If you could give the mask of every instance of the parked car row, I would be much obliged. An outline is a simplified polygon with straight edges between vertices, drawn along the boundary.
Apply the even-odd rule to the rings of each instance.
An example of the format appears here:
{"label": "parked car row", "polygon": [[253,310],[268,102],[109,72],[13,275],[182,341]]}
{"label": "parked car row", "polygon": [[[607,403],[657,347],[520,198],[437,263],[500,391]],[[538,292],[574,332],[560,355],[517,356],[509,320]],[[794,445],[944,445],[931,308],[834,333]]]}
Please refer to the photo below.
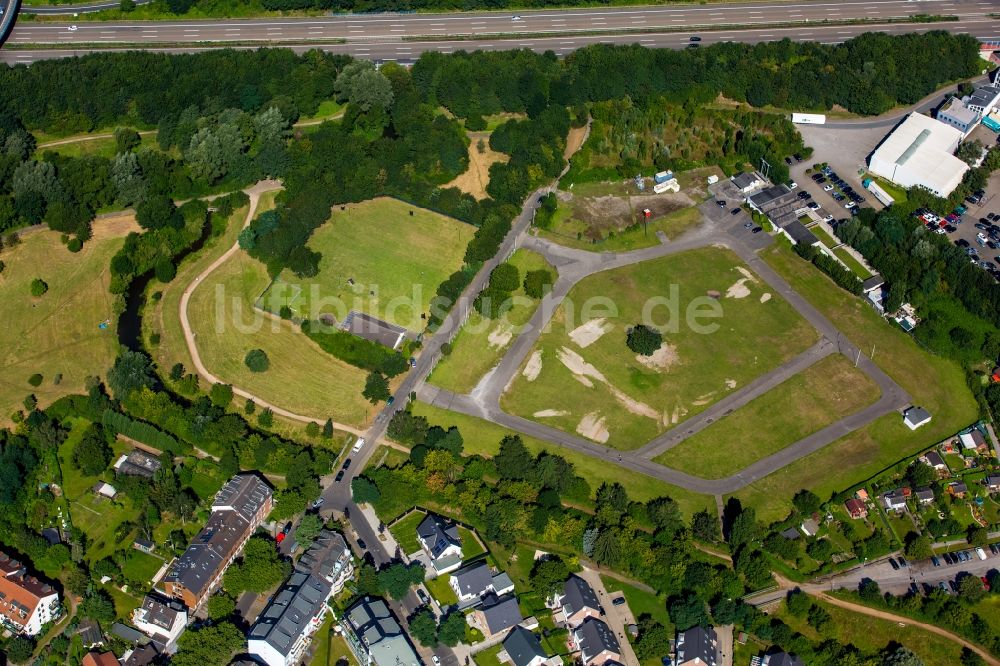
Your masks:
{"label": "parked car row", "polygon": [[856,190],[827,165],[818,173],[812,175],[812,179],[826,191],[830,194],[833,199],[839,203],[843,202],[844,208],[853,211],[858,206],[866,201],[865,197]]}

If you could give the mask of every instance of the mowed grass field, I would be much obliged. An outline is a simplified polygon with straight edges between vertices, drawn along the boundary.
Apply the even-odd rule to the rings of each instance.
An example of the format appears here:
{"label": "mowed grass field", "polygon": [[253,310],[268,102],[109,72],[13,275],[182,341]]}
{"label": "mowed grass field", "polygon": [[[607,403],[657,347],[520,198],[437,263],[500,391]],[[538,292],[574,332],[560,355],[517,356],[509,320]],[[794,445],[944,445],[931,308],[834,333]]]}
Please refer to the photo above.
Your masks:
{"label": "mowed grass field", "polygon": [[932,421],[914,432],[906,428],[898,414],[886,415],[830,445],[757,481],[734,495],[744,503],[756,507],[759,519],[770,521],[785,517],[789,500],[800,489],[809,488],[825,499],[832,493],[851,487],[901,460],[955,433],[978,419],[978,407],[966,384],[963,370],[952,361],[925,352],[899,328],[879,317],[873,308],[839,288],[816,269],[783,246],[763,252],[765,260],[826,316],[855,344],[865,351],[875,349],[874,361],[912,396],[914,404],[925,407],[932,415]]}
{"label": "mowed grass field", "polygon": [[[501,400],[505,410],[623,450],[632,450],[805,350],[815,342],[818,334],[786,301],[775,295],[728,250],[705,248],[596,274],[584,279],[573,288]],[[651,357],[639,357],[626,346],[627,329],[644,320],[643,311],[654,298],[673,299],[677,304],[675,317],[662,304],[649,310],[649,319],[663,331],[664,346]],[[722,316],[691,321],[687,316],[691,306],[719,308]],[[706,325],[715,325],[715,332],[701,332]]]}
{"label": "mowed grass field", "polygon": [[275,314],[286,304],[298,318],[318,319],[321,314],[333,314],[340,322],[351,309],[368,313],[413,331],[424,329],[421,314],[429,312],[430,301],[440,283],[462,266],[465,249],[475,230],[471,225],[395,199],[385,197],[333,209],[330,220],[315,231],[308,243],[309,248],[323,255],[315,278],[299,278],[289,271],[282,272],[261,298],[261,306]]}
{"label": "mowed grass field", "polygon": [[[645,501],[667,495],[674,499],[688,518],[696,512],[704,509],[715,513],[714,499],[709,496],[691,492],[625,468],[550,443],[521,435],[524,444],[534,455],[544,450],[559,455],[573,464],[577,474],[587,480],[593,497],[602,483],[622,483],[632,500]],[[446,428],[453,425],[458,426],[464,439],[464,453],[468,455],[479,454],[489,458],[498,452],[501,439],[512,432],[503,427],[485,420],[450,411],[420,402],[413,402],[412,413],[426,417],[431,425],[439,425]]]}
{"label": "mowed grass field", "polygon": [[[79,253],[69,253],[56,232],[42,231],[26,234],[18,246],[0,251],[0,260],[6,265],[0,275],[0,424],[6,424],[28,394],[34,394],[43,407],[65,394],[84,392],[84,381],[87,376],[102,376],[113,363],[118,348],[113,298],[109,291],[111,257],[120,249],[128,232],[138,229],[131,216],[98,219],[93,225],[94,235]],[[30,294],[30,285],[38,277],[48,284],[48,292],[37,299]],[[35,373],[41,374],[44,380],[37,388],[27,381]],[[102,322],[108,322],[105,329],[98,328]]]}
{"label": "mowed grass field", "polygon": [[453,351],[449,356],[443,356],[429,377],[431,383],[458,393],[467,393],[472,390],[481,378],[498,363],[521,327],[528,322],[537,308],[539,301],[526,296],[523,289],[523,280],[527,272],[543,269],[549,271],[554,282],[559,273],[541,255],[529,250],[519,249],[511,256],[510,263],[518,268],[522,285],[513,295],[517,299],[503,320],[487,320],[473,309],[464,325],[452,343]]}
{"label": "mowed grass field", "polygon": [[709,478],[724,478],[876,401],[880,395],[878,387],[867,375],[856,369],[843,355],[835,354],[827,357],[657,457],[655,462],[698,476]]}
{"label": "mowed grass field", "polygon": [[[36,150],[36,155],[41,156],[48,152],[53,152],[66,157],[81,157],[93,155],[110,159],[116,156],[116,143],[114,138],[98,135],[94,137],[81,136],[72,141],[55,145],[41,145]],[[155,131],[146,131],[141,136],[140,146],[136,150],[147,148],[160,151]]]}
{"label": "mowed grass field", "polygon": [[[362,370],[343,362],[322,350],[290,322],[267,316],[254,309],[254,301],[269,281],[265,266],[240,250],[195,288],[190,299],[188,315],[202,361],[212,374],[269,402],[298,414],[322,420],[329,418],[351,425],[362,425],[374,410],[361,395],[366,373]],[[269,358],[270,368],[262,373],[251,372],[244,363],[245,354],[252,349],[263,349]]]}

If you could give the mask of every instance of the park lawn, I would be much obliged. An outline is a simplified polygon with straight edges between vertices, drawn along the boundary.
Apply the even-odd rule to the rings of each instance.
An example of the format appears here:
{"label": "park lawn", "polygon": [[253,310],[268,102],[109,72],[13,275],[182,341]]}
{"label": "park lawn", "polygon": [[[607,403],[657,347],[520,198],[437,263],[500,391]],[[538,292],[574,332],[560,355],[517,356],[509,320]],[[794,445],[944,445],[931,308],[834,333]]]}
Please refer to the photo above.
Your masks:
{"label": "park lawn", "polygon": [[871,277],[871,273],[853,256],[849,252],[843,248],[839,248],[833,251],[837,258],[841,260],[859,279],[864,280]]}
{"label": "park lawn", "polygon": [[633,615],[637,620],[644,615],[649,615],[672,631],[673,626],[666,609],[666,601],[661,597],[609,576],[602,575],[601,579],[608,593],[622,592]]}
{"label": "park lawn", "polygon": [[[255,310],[253,302],[269,282],[265,266],[239,250],[195,288],[190,299],[188,314],[202,361],[208,370],[223,381],[249,391],[264,400],[288,410],[322,421],[329,417],[351,425],[363,425],[373,408],[361,395],[367,373],[326,353],[288,321],[282,321]],[[250,349],[263,349],[270,361],[270,369],[261,373],[251,372],[243,362]]]}
{"label": "park lawn", "polygon": [[458,526],[458,532],[460,540],[462,544],[463,559],[467,561],[475,558],[487,552],[485,548],[480,543],[472,531],[462,526]]}
{"label": "park lawn", "polygon": [[408,555],[416,552],[420,550],[421,546],[416,533],[417,528],[427,515],[421,511],[413,511],[404,518],[396,522],[389,528],[390,532],[396,540],[404,554]]}
{"label": "park lawn", "polygon": [[501,663],[498,658],[498,653],[504,649],[502,643],[479,652],[472,657],[478,666],[501,666]]}
{"label": "park lawn", "polygon": [[154,575],[157,573],[164,563],[160,558],[132,549],[129,554],[128,558],[122,568],[123,573],[126,579],[146,584],[150,584]]}
{"label": "park lawn", "polygon": [[856,369],[842,354],[832,354],[682,442],[654,459],[658,463],[691,474],[707,478],[724,478],[875,402],[881,394],[878,386],[864,373]]}
{"label": "park lawn", "polygon": [[901,623],[872,617],[835,606],[813,598],[813,601],[830,613],[832,619],[829,629],[821,636],[803,619],[792,616],[783,605],[776,615],[792,628],[813,640],[832,638],[844,644],[852,644],[866,652],[880,651],[892,643],[902,644],[918,655],[926,666],[953,666],[960,663],[961,646],[953,641],[913,626],[906,622]]}
{"label": "park lawn", "polygon": [[[40,157],[49,151],[64,157],[73,157],[77,158],[91,156],[96,156],[111,159],[115,157],[117,151],[115,139],[111,137],[102,137],[98,135],[94,137],[88,137],[84,135],[77,137],[74,141],[57,145],[39,146],[36,150],[36,157]],[[157,140],[156,131],[141,135],[140,146],[134,150],[138,151],[145,148],[161,152]]]}
{"label": "park lawn", "polygon": [[[11,415],[22,408],[24,398],[33,393],[43,408],[63,395],[85,392],[85,377],[103,376],[117,354],[115,299],[109,292],[111,257],[122,247],[126,233],[139,229],[130,215],[97,220],[93,226],[93,236],[78,253],[70,253],[60,241],[60,234],[46,230],[25,234],[18,246],[0,251],[0,259],[6,265],[0,274],[0,372],[0,425],[9,425]],[[31,297],[30,284],[36,277],[47,283],[49,291],[39,298]],[[34,373],[42,374],[42,383],[36,388],[27,382]]]}
{"label": "park lawn", "polygon": [[424,329],[421,315],[429,312],[430,302],[438,286],[451,274],[461,268],[466,247],[475,230],[473,226],[396,199],[383,197],[334,209],[329,220],[314,232],[307,247],[321,255],[318,276],[303,279],[285,269],[261,296],[260,306],[277,314],[283,306],[288,305],[295,317],[314,320],[325,314],[331,314],[341,322],[352,309],[364,312],[413,331]]}
{"label": "park lawn", "polygon": [[874,361],[914,398],[914,404],[924,406],[933,416],[932,422],[915,431],[909,431],[898,414],[888,414],[835,442],[751,484],[734,495],[746,505],[754,506],[760,519],[768,523],[787,515],[790,498],[802,488],[809,488],[822,498],[855,485],[960,430],[977,419],[978,408],[966,384],[964,374],[953,361],[924,352],[901,330],[885,321],[866,303],[842,290],[816,269],[786,248],[777,247],[762,253],[767,262],[840,329],[853,342],[865,350],[875,349]]}
{"label": "park lawn", "polygon": [[971,608],[972,612],[979,614],[991,628],[994,634],[1000,634],[1000,596],[994,593],[986,596]]}
{"label": "park lawn", "polygon": [[554,281],[558,276],[557,271],[539,254],[529,250],[518,249],[508,262],[518,268],[522,286],[513,293],[512,306],[503,319],[496,321],[484,318],[475,308],[471,311],[467,320],[452,343],[452,352],[447,356],[443,356],[433,370],[429,382],[456,393],[469,393],[484,375],[497,365],[515,337],[521,332],[521,327],[529,321],[540,302],[529,297],[523,291],[523,281],[527,271],[548,270]]}
{"label": "park lawn", "polygon": [[572,210],[561,202],[554,217],[551,230],[540,230],[539,235],[564,246],[598,252],[624,252],[654,246],[660,243],[657,232],[662,232],[670,239],[676,239],[688,230],[701,224],[703,217],[697,207],[691,206],[679,209],[653,219],[646,225],[633,228],[625,228],[596,242],[584,237],[578,239],[577,234],[583,234],[588,228],[588,224],[572,218]]}
{"label": "park lawn", "polygon": [[[599,273],[585,278],[574,286],[500,401],[505,410],[625,451],[635,449],[760,375],[772,371],[816,342],[817,332],[782,298],[773,294],[762,303],[767,287],[727,249],[703,248]],[[665,331],[661,355],[641,359],[625,345],[627,329],[645,318]],[[606,333],[584,348],[572,341],[570,333],[577,327],[603,325]],[[533,381],[524,374],[535,355],[540,354],[541,370]],[[695,319],[690,312],[719,308],[720,317]],[[675,299],[676,316],[663,304]],[[570,371],[571,364],[593,366]],[[717,301],[706,294],[722,294]]]}
{"label": "park lawn", "polygon": [[[691,492],[647,476],[557,445],[521,435],[524,444],[533,454],[548,451],[561,456],[574,465],[575,472],[588,482],[593,496],[601,484],[617,482],[623,485],[632,500],[644,502],[658,497],[668,496],[674,499],[688,517],[703,509],[715,512],[715,501],[709,496]],[[439,425],[443,427],[458,426],[464,439],[464,452],[468,455],[476,454],[490,457],[498,453],[500,440],[510,432],[506,428],[485,420],[446,410],[419,402],[413,402],[412,409],[413,414],[425,416],[431,425]]]}
{"label": "park lawn", "polygon": [[322,102],[318,105],[317,110],[313,115],[300,117],[295,126],[301,126],[305,124],[311,124],[317,121],[323,121],[332,119],[342,112],[343,106],[334,100],[330,99]]}
{"label": "park lawn", "polygon": [[117,617],[127,621],[131,621],[132,612],[142,604],[142,591],[137,591],[141,596],[136,596],[131,592],[132,588],[130,586],[129,591],[123,591],[113,583],[109,582],[101,587],[110,595],[113,600]]}
{"label": "park lawn", "polygon": [[458,603],[458,599],[449,582],[451,577],[448,573],[425,581],[425,585],[433,598],[442,606],[454,605]]}

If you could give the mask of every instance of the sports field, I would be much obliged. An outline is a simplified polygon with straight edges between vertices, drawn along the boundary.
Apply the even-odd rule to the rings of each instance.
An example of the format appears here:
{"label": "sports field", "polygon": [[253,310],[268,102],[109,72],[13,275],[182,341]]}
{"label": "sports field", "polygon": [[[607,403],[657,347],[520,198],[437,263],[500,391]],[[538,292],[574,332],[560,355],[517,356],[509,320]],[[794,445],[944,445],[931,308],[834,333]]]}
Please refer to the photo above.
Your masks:
{"label": "sports field", "polygon": [[[118,349],[113,297],[108,291],[110,258],[122,246],[126,233],[139,229],[130,215],[95,220],[93,238],[76,254],[69,252],[56,232],[42,231],[26,234],[20,245],[0,251],[0,259],[6,266],[0,274],[0,374],[0,424],[8,423],[12,413],[23,408],[22,400],[33,393],[44,407],[63,394],[84,392],[84,381],[87,376],[102,376],[112,364]],[[36,277],[46,282],[49,290],[39,298],[32,297],[29,286]],[[35,388],[27,380],[37,373],[42,375],[42,383]]]}
{"label": "sports field", "polygon": [[817,452],[759,480],[735,494],[742,502],[755,506],[759,517],[767,523],[787,515],[789,499],[800,489],[809,488],[824,499],[834,492],[849,488],[903,459],[957,432],[978,418],[978,407],[966,384],[963,371],[954,362],[925,352],[899,328],[885,321],[867,304],[842,290],[816,269],[784,247],[777,247],[762,253],[763,258],[842,331],[855,344],[865,350],[874,350],[874,361],[910,394],[915,404],[925,407],[933,416],[932,422],[913,432],[903,425],[899,415],[889,414]]}
{"label": "sports field", "polygon": [[[715,504],[710,496],[691,492],[650,477],[557,445],[521,435],[524,444],[534,455],[544,450],[559,455],[573,464],[577,474],[587,480],[593,495],[602,483],[618,482],[624,486],[631,499],[638,501],[647,501],[664,495],[675,499],[687,517],[704,508],[715,514]],[[431,425],[438,425],[443,427],[458,426],[464,439],[464,454],[491,457],[498,452],[501,439],[512,432],[503,427],[485,420],[450,411],[419,402],[414,402],[411,409],[414,414],[426,417]]]}
{"label": "sports field", "polygon": [[877,385],[839,353],[827,357],[657,457],[655,462],[704,478],[724,478],[822,428],[874,402],[880,395]]}
{"label": "sports field", "polygon": [[[505,410],[623,450],[632,450],[806,349],[816,341],[817,333],[779,296],[775,295],[728,250],[705,248],[600,273],[582,280],[571,291],[500,401]],[[655,297],[672,301],[677,306],[659,305],[650,309],[650,322],[664,331],[663,345],[651,356],[639,357],[625,345],[627,329],[643,320],[643,311]],[[690,322],[686,313],[693,307],[721,309],[721,317]],[[706,332],[697,325],[717,325],[715,332]]]}
{"label": "sports field", "polygon": [[554,281],[557,277],[557,271],[540,255],[530,250],[518,249],[508,262],[518,268],[522,286],[512,294],[517,299],[503,321],[486,320],[473,308],[466,322],[453,341],[451,354],[441,358],[428,380],[434,384],[455,392],[464,393],[471,391],[482,377],[498,363],[516,336],[519,327],[527,323],[537,308],[539,301],[526,296],[523,289],[523,282],[526,272],[543,269],[549,271]]}
{"label": "sports field", "polygon": [[308,243],[309,248],[321,254],[318,275],[312,278],[299,278],[289,271],[283,271],[260,298],[260,306],[276,314],[286,305],[295,317],[316,320],[323,314],[331,314],[340,322],[351,309],[366,312],[413,331],[424,329],[421,314],[429,312],[429,304],[439,284],[462,266],[465,249],[475,230],[471,225],[391,198],[379,198],[334,209],[329,221],[316,230]]}

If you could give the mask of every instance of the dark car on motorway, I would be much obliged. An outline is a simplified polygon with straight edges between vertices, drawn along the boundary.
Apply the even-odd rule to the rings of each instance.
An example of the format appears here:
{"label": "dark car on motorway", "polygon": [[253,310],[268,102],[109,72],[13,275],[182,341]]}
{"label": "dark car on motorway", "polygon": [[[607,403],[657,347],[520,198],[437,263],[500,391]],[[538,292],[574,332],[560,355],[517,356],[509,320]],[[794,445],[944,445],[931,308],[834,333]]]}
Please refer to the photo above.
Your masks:
{"label": "dark car on motorway", "polygon": [[699,42],[703,39],[699,36],[691,36],[689,39],[690,42]]}

